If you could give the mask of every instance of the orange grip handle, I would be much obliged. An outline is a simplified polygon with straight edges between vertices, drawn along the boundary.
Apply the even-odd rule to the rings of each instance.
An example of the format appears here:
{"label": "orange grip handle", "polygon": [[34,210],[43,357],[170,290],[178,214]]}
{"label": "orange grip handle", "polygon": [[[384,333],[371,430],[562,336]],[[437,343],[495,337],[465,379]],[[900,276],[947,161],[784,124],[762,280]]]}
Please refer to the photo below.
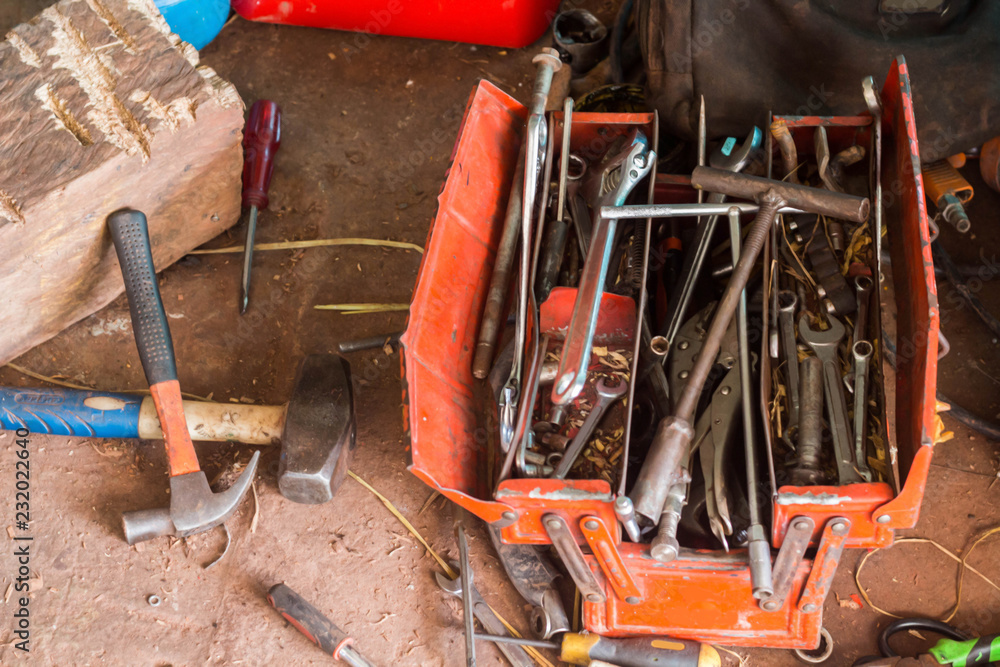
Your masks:
{"label": "orange grip handle", "polygon": [[200,471],[200,467],[194,447],[190,437],[183,409],[182,396],[177,379],[151,385],[150,390],[163,433],[171,477]]}

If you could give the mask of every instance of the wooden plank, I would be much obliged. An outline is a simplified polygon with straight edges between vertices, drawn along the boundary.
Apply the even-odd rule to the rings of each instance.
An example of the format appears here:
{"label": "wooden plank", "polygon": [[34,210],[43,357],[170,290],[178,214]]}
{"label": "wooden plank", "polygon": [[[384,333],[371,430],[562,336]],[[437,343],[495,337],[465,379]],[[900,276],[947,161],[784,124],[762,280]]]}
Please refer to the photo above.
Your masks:
{"label": "wooden plank", "polygon": [[144,211],[148,216],[155,264],[160,270],[235,223],[239,216],[243,103],[233,86],[199,63],[197,51],[172,34],[151,0],[62,0],[29,22],[13,28],[0,47],[0,364],[9,361],[107,304],[123,292],[123,283],[105,221],[107,214],[126,206]]}

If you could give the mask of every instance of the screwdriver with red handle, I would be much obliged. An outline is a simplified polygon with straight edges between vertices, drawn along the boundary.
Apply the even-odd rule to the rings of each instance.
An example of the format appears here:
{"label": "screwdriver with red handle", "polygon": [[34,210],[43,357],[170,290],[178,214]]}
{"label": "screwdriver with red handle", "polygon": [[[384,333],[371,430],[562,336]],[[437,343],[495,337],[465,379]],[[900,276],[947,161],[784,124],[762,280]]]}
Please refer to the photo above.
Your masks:
{"label": "screwdriver with red handle", "polygon": [[269,100],[257,100],[251,108],[243,138],[244,158],[242,203],[244,207],[249,207],[249,212],[243,265],[239,308],[242,315],[246,310],[249,302],[249,296],[254,239],[259,211],[268,208],[268,191],[273,171],[273,159],[280,145],[281,123],[281,110],[277,103]]}

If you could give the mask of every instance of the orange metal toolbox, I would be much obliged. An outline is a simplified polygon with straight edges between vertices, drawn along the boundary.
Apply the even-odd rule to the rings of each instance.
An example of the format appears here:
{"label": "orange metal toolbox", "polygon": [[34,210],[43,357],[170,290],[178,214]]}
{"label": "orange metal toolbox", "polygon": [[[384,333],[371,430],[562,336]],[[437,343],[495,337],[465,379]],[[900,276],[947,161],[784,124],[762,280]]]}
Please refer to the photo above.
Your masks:
{"label": "orange metal toolbox", "polygon": [[[894,61],[881,91],[883,147],[881,160],[882,206],[891,267],[884,267],[885,280],[880,286],[881,328],[898,342],[895,371],[881,354],[888,447],[901,484],[874,483],[837,487],[772,487],[773,547],[778,549],[792,521],[803,516],[813,520],[812,556],[799,562],[790,592],[779,609],[765,611],[752,596],[745,551],[682,550],[675,562],[661,563],[650,558],[647,545],[623,541],[613,510],[614,491],[605,480],[510,479],[493,489],[490,418],[496,411],[486,386],[471,375],[471,361],[523,127],[525,107],[492,85],[481,81],[470,98],[415,287],[407,330],[403,338],[404,417],[412,472],[431,487],[499,529],[504,543],[547,544],[549,540],[539,521],[544,512],[564,517],[608,599],[604,602],[583,602],[583,622],[587,630],[611,636],[660,634],[730,645],[810,649],[819,645],[823,606],[843,548],[891,545],[895,530],[916,524],[939,424],[935,402],[939,316],[912,104],[905,61]],[[633,125],[645,126],[654,137],[654,114],[578,114],[574,115],[573,148],[603,141]],[[867,143],[873,126],[868,114],[853,118],[791,118],[793,132],[819,124],[828,125],[832,144],[840,137]],[[656,192],[674,190],[683,178],[659,177]]]}

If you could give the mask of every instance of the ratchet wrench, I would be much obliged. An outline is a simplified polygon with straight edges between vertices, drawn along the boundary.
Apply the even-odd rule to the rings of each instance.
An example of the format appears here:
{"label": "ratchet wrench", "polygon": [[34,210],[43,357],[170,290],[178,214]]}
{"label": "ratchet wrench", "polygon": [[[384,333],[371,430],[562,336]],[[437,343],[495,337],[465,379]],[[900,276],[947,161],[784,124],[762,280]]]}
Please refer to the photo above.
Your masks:
{"label": "ratchet wrench", "polygon": [[651,170],[657,156],[649,146],[645,134],[634,128],[626,141],[623,149],[606,160],[600,173],[599,187],[594,208],[594,222],[590,244],[557,374],[551,397],[556,409],[563,409],[578,396],[586,381],[598,313],[613,249],[618,219],[602,217],[600,210],[602,206],[621,206],[634,188]]}

